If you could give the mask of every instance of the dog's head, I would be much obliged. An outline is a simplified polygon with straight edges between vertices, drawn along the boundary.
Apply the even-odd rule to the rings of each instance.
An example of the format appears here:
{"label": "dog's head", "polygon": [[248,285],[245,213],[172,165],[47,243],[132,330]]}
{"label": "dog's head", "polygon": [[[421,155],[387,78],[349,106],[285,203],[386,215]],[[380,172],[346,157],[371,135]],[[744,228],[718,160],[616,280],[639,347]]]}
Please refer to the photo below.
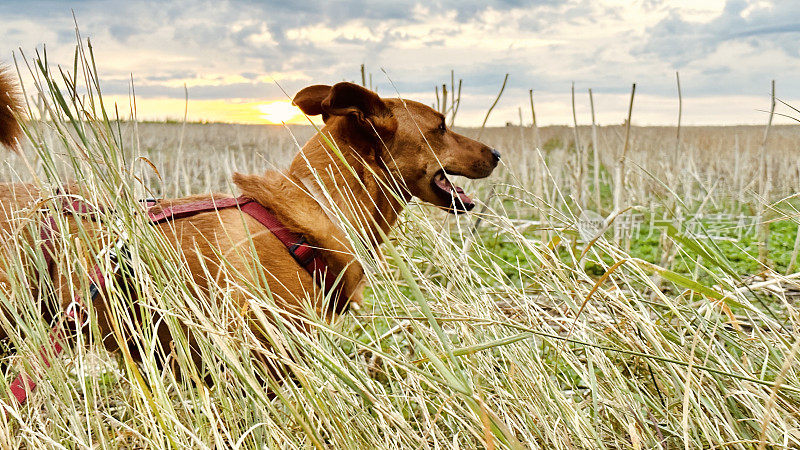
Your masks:
{"label": "dog's head", "polygon": [[446,125],[444,116],[430,107],[414,101],[391,98],[380,98],[376,93],[352,83],[343,82],[332,86],[315,85],[305,88],[295,96],[293,103],[309,116],[321,115],[328,129],[343,133],[359,135],[368,146],[378,152],[377,156],[410,194],[453,213],[458,213],[471,210],[475,205],[472,199],[459,187],[451,183],[449,176],[462,176],[474,179],[488,177],[499,162],[500,154],[495,150],[481,143],[452,131]]}

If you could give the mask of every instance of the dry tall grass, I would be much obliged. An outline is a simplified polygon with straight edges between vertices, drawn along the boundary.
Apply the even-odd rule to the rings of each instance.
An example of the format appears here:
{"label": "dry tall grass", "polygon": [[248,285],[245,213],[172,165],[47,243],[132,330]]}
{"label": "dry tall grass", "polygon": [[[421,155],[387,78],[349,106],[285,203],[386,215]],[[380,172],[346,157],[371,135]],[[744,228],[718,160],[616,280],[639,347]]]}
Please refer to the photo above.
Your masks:
{"label": "dry tall grass", "polygon": [[[273,351],[293,369],[294,381],[272,386],[277,395],[271,399],[258,377],[267,370],[249,356],[252,349],[263,349],[239,312],[228,308],[231,291],[211,289],[210,298],[194,297],[190,278],[172,255],[162,253],[158,237],[128,214],[110,230],[131,234],[132,272],[141,300],[133,306],[122,290],[112,288],[108,299],[119,306],[119,333],[136,337],[145,362],[107,355],[93,344],[96,335],[45,370],[45,380],[23,408],[3,396],[0,436],[7,447],[376,448],[756,448],[800,447],[800,375],[796,358],[800,341],[794,292],[799,276],[759,266],[760,281],[740,269],[756,257],[735,248],[759,219],[794,224],[794,199],[776,201],[797,191],[800,179],[796,149],[800,133],[795,127],[774,127],[770,134],[767,159],[769,199],[757,196],[760,127],[684,128],[679,154],[675,154],[675,129],[633,127],[624,188],[627,211],[611,211],[609,174],[624,135],[620,126],[598,129],[601,187],[576,179],[578,161],[571,127],[541,128],[541,148],[536,149],[532,130],[513,127],[483,130],[483,140],[503,150],[503,164],[490,180],[466,183],[484,204],[471,216],[455,218],[423,205],[411,205],[379,258],[359,245],[357,225],[345,224],[361,261],[371,269],[365,308],[331,323],[310,316],[313,337],[287,332],[264,286],[241,286],[252,305],[264,311],[263,325],[274,330]],[[132,124],[105,119],[98,106],[85,105],[42,84],[37,87],[56,120],[27,125],[32,144],[20,156],[8,155],[0,170],[0,180],[37,180],[48,189],[75,177],[90,187],[95,201],[133,209],[136,196],[166,196],[228,190],[231,171],[256,171],[284,165],[313,130],[308,127],[283,128],[231,125]],[[175,376],[172,366],[199,378],[179,350],[165,371],[156,370],[152,324],[136,324],[126,312],[133,307],[163,310],[180,348],[182,323],[197,333],[213,386]],[[21,353],[4,358],[14,372],[24,363],[31,365],[48,328],[32,311],[26,273],[16,271],[11,289],[0,291],[0,304],[16,312],[19,328],[13,338]],[[616,243],[608,230],[614,221],[625,222],[623,238]],[[577,186],[601,190],[602,205],[593,205],[594,194],[574,192]],[[94,75],[93,64],[82,54],[80,70]],[[65,250],[83,256],[81,244],[64,242]],[[591,143],[590,128],[579,128],[580,143]],[[8,245],[23,254],[32,250],[13,239]],[[720,216],[742,220],[715,228]],[[644,251],[640,244],[655,237],[656,244]],[[39,66],[40,80],[55,76]],[[775,247],[772,254],[793,250]]]}

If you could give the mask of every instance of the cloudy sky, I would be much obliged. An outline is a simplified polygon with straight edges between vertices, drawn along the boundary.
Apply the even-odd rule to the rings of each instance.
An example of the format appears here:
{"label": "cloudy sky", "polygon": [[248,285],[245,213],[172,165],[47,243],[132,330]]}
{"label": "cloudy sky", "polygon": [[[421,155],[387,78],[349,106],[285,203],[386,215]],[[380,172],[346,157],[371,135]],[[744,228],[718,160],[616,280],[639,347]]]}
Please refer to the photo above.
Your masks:
{"label": "cloudy sky", "polygon": [[46,44],[49,61],[71,67],[75,41],[73,10],[82,35],[91,38],[105,95],[126,104],[131,77],[135,85],[139,117],[154,119],[183,117],[185,84],[189,89],[189,118],[196,119],[265,123],[273,101],[282,101],[305,85],[360,80],[359,65],[365,64],[379,93],[385,96],[401,95],[428,103],[434,101],[434,86],[449,80],[451,69],[464,82],[457,124],[479,126],[506,73],[510,74],[507,90],[488,123],[518,122],[518,107],[523,107],[524,121],[529,121],[528,89],[534,89],[538,120],[543,124],[571,123],[570,86],[575,83],[579,122],[590,122],[587,89],[592,87],[599,121],[606,124],[622,122],[631,83],[638,83],[633,123],[672,125],[678,116],[675,71],[680,72],[684,98],[684,124],[764,123],[769,102],[769,82],[776,79],[778,98],[800,105],[800,2],[752,0],[584,0],[336,1],[199,1],[3,0],[0,4],[0,60],[11,61],[12,53],[30,55]]}

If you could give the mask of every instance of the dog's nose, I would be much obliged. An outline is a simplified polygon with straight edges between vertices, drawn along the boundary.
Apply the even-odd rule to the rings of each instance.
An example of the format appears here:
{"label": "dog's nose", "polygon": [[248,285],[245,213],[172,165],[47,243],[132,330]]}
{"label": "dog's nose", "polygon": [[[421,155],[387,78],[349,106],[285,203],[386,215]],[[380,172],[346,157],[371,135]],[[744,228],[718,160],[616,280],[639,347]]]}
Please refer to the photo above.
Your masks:
{"label": "dog's nose", "polygon": [[498,162],[501,158],[501,155],[499,151],[493,148],[489,150],[497,163]]}

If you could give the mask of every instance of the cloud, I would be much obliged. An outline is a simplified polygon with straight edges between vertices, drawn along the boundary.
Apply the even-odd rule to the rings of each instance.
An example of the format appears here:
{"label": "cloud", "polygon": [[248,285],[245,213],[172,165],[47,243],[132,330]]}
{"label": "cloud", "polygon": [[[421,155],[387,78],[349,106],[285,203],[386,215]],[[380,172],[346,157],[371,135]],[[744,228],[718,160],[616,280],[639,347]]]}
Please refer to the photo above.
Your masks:
{"label": "cloud", "polygon": [[698,22],[683,17],[678,9],[672,9],[667,16],[646,30],[647,40],[643,45],[633,49],[632,54],[641,57],[652,57],[664,61],[694,79],[687,89],[692,94],[761,94],[767,91],[769,80],[778,77],[781,95],[795,97],[800,95],[800,87],[790,76],[800,70],[800,24],[800,5],[795,2],[778,2],[729,0],[718,15],[705,22]]}
{"label": "cloud", "polygon": [[779,48],[791,56],[797,56],[800,49],[800,26],[800,5],[796,2],[778,2],[729,0],[719,15],[706,23],[697,23],[682,17],[679,10],[673,9],[668,16],[647,30],[648,40],[640,49],[641,54],[654,54],[669,60],[680,67],[699,58],[705,57],[719,49],[721,45],[730,42],[744,42],[755,48],[762,46]]}
{"label": "cloud", "polygon": [[[765,94],[770,79],[777,76],[781,95],[800,97],[800,86],[790,76],[800,70],[800,5],[740,0],[647,0],[635,3],[610,0],[535,0],[323,1],[300,2],[240,0],[219,1],[179,0],[166,3],[147,0],[116,1],[92,0],[65,2],[53,0],[8,0],[0,3],[0,58],[4,59],[20,46],[27,56],[46,42],[49,60],[70,67],[75,43],[72,9],[84,37],[91,38],[106,93],[126,96],[132,74],[139,97],[183,99],[185,84],[192,99],[253,101],[284,98],[281,87],[291,94],[307,84],[360,79],[359,66],[364,63],[381,95],[393,95],[396,88],[427,103],[433,100],[433,87],[449,80],[451,69],[463,81],[463,93],[473,104],[463,103],[463,117],[478,117],[478,123],[497,91],[505,73],[511,74],[505,95],[492,119],[496,124],[517,118],[517,106],[526,104],[528,88],[552,99],[567,97],[561,109],[552,106],[552,122],[568,116],[568,93],[572,81],[582,94],[591,86],[596,94],[616,96],[622,105],[632,82],[639,82],[639,93],[671,100],[675,95],[674,70],[680,70],[688,102],[695,98],[756,97]],[[672,112],[662,114],[665,124],[672,120]]]}

